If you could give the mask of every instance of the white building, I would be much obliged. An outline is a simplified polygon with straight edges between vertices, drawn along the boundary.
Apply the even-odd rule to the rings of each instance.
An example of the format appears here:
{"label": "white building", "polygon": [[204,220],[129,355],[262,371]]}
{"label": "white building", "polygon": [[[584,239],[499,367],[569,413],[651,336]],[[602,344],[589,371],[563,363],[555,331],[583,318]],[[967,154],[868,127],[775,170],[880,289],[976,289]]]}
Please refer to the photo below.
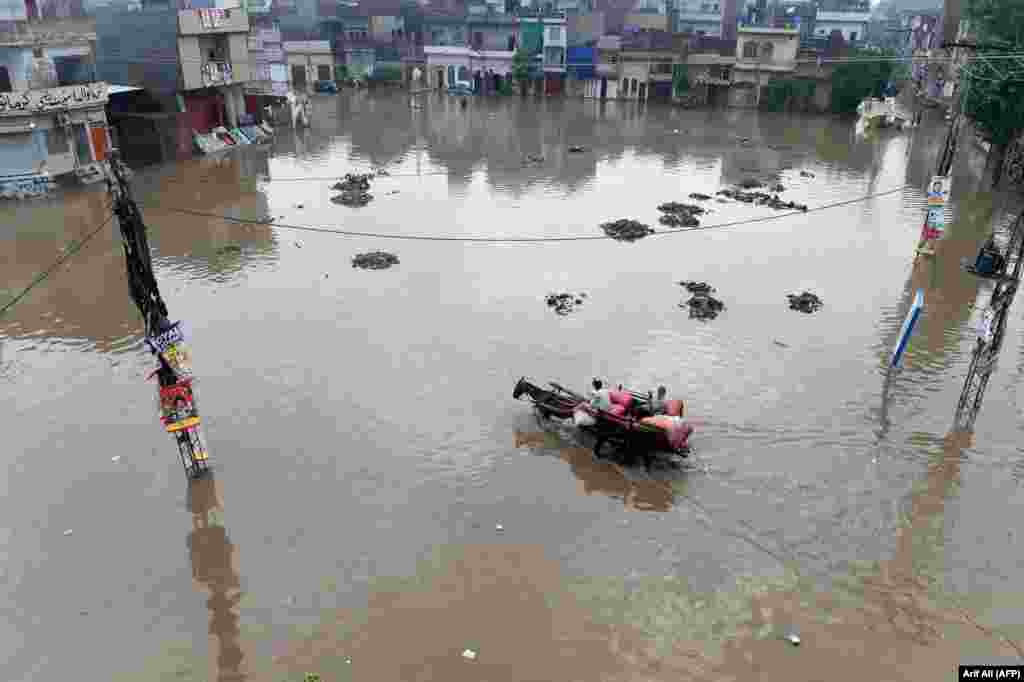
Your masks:
{"label": "white building", "polygon": [[857,43],[865,40],[871,16],[869,12],[827,11],[817,11],[814,31],[816,36],[827,37],[835,30],[840,31],[847,43]]}

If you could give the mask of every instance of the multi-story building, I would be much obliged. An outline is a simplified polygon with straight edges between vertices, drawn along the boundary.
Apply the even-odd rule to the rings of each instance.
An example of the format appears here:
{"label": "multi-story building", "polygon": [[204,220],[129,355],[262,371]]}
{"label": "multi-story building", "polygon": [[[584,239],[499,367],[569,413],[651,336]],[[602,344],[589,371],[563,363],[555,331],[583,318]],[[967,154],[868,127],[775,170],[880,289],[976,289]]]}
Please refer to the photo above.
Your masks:
{"label": "multi-story building", "polygon": [[[257,23],[252,29],[248,42],[250,58],[250,81],[244,85],[246,97],[264,98],[269,97],[277,98],[286,97],[289,91],[289,75],[283,47],[281,32],[276,26],[269,23]],[[258,104],[263,106],[262,99]],[[247,103],[247,109],[252,109]]]}
{"label": "multi-story building", "polygon": [[109,81],[139,86],[147,89],[170,110],[186,113],[188,129],[204,133],[218,126],[234,127],[238,125],[238,116],[246,112],[244,86],[250,81],[249,20],[247,12],[241,6],[207,9],[178,9],[173,5],[169,7],[147,7],[135,12],[110,10],[97,13],[97,66],[99,75]]}
{"label": "multi-story building", "polygon": [[676,33],[688,32],[698,35],[706,35],[714,37],[722,36],[722,0],[680,0],[674,19],[672,31]]}
{"label": "multi-story building", "polygon": [[1,15],[6,21],[0,35],[0,191],[32,191],[49,184],[49,178],[73,172],[84,180],[96,175],[95,162],[105,158],[110,146],[105,109],[108,97],[108,85],[96,79],[93,56],[96,37],[93,21],[78,19],[27,19],[34,12],[34,4],[21,0],[20,9],[8,1]]}
{"label": "multi-story building", "polygon": [[304,93],[313,92],[316,81],[329,81],[334,80],[334,70],[335,56],[330,42],[325,40],[318,41],[289,41],[283,43],[283,49],[288,68],[288,84],[291,91],[298,93]]}
{"label": "multi-story building", "polygon": [[730,105],[741,107],[756,107],[760,105],[762,88],[772,79],[792,75],[796,70],[796,60],[800,45],[798,30],[794,29],[744,26],[739,29],[736,50],[736,61],[732,70],[733,76],[733,85],[730,91]]}
{"label": "multi-story building", "polygon": [[620,81],[619,99],[635,99],[641,101],[652,99],[668,100],[672,97],[673,83],[673,75],[677,66],[683,64],[686,38],[663,32],[646,31],[623,36],[620,55]]}
{"label": "multi-story building", "polygon": [[554,11],[524,11],[519,19],[519,43],[530,57],[530,78],[543,93],[549,95],[563,93],[566,75],[566,51],[568,39],[565,13]]}

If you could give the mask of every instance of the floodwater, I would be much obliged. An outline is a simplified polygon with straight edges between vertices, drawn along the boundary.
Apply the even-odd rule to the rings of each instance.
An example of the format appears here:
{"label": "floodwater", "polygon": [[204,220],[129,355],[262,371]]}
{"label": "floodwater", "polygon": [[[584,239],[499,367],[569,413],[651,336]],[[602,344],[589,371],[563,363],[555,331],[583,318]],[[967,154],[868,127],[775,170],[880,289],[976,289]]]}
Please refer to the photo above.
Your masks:
{"label": "floodwater", "polygon": [[[700,111],[566,100],[472,99],[464,110],[453,97],[359,94],[317,98],[311,130],[282,132],[272,146],[138,171],[133,184],[149,227],[160,286],[173,317],[188,321],[215,478],[186,485],[174,447],[157,422],[154,390],[112,225],[0,318],[0,411],[3,421],[0,569],[5,617],[0,620],[0,678],[13,682],[60,679],[295,680],[316,671],[326,680],[698,680],[945,679],[958,663],[1024,658],[1024,576],[1021,317],[1017,303],[974,433],[951,432],[953,414],[974,341],[975,311],[991,287],[960,271],[994,223],[1004,224],[1016,207],[1007,196],[979,190],[977,157],[962,152],[953,189],[955,217],[933,259],[913,263],[927,181],[945,130],[936,120],[912,134],[884,132],[858,138],[852,121],[734,111]],[[521,375],[583,389],[594,375],[638,388],[671,387],[697,427],[685,470],[645,472],[594,459],[568,432],[538,425],[527,404],[512,401],[513,384]],[[8,300],[106,217],[107,196],[98,188],[0,208],[0,302]],[[630,217],[657,226],[657,204],[733,185],[747,177],[776,179],[811,212],[784,217],[768,208],[710,201],[701,231],[656,235],[631,244],[602,239],[521,243],[388,239],[386,235],[483,238],[599,236],[602,221]],[[343,173],[386,167],[363,209],[334,205],[329,186]],[[925,310],[899,374],[886,383],[884,366],[916,289],[925,289]],[[709,281],[727,308],[716,320],[700,323],[680,308],[683,278]],[[402,263],[384,272],[353,269],[351,256],[377,248],[395,251]],[[544,305],[546,293],[586,291],[585,303],[563,318]],[[785,295],[806,289],[821,295],[825,307],[811,316],[789,310]]]}

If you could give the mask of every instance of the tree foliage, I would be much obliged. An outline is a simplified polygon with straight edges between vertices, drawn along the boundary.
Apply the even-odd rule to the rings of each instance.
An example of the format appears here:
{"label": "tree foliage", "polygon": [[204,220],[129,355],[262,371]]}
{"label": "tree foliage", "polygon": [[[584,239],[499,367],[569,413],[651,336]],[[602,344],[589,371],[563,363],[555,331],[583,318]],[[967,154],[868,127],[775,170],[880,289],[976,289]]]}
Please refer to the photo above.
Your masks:
{"label": "tree foliage", "polygon": [[520,47],[515,52],[513,56],[512,67],[512,78],[522,83],[528,80],[529,76],[529,57],[524,48]]}
{"label": "tree foliage", "polygon": [[[1015,60],[1000,60],[984,61],[985,49],[979,51],[978,56],[961,74],[960,90],[963,94],[962,109],[988,141],[995,145],[1008,145],[1024,128],[1024,79],[1014,74],[1021,71]],[[1019,51],[1024,47],[1024,4],[1019,0],[971,0],[967,9],[967,15],[979,45]]]}
{"label": "tree foliage", "polygon": [[673,68],[673,94],[680,96],[689,91],[691,86],[687,70],[686,64],[675,64]]}
{"label": "tree foliage", "polygon": [[[885,87],[891,76],[893,65],[891,61],[865,61],[851,63],[842,63],[835,66],[832,75],[832,112],[837,113],[853,113],[865,97],[881,97]],[[891,51],[875,50],[855,50],[849,57],[868,57],[891,56]]]}
{"label": "tree foliage", "polygon": [[793,78],[789,79],[775,79],[768,82],[763,91],[761,102],[761,108],[770,111],[783,111],[789,109],[802,109],[806,107],[809,100],[813,98],[816,91],[816,82],[810,79]]}

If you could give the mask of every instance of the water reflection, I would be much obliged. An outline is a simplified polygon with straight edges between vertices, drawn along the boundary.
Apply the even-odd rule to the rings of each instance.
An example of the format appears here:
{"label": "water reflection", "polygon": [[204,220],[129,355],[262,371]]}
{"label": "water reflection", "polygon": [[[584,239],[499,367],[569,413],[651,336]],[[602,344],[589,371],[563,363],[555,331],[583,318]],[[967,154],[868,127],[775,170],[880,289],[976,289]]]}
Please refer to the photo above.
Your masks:
{"label": "water reflection", "polygon": [[207,606],[210,612],[209,631],[211,646],[217,646],[216,679],[220,682],[239,682],[246,679],[243,663],[245,657],[239,641],[239,619],[237,609],[243,595],[237,565],[237,549],[230,540],[223,519],[223,504],[220,488],[211,474],[201,479],[190,481],[188,491],[188,507],[191,514],[193,527],[187,539],[193,578],[209,595]]}
{"label": "water reflection", "polygon": [[558,434],[546,431],[525,432],[516,430],[513,446],[534,448],[546,452],[553,451],[570,466],[571,471],[579,482],[585,495],[598,494],[621,501],[627,510],[666,512],[675,505],[675,491],[671,480],[661,480],[648,477],[645,472],[621,466],[608,460],[596,458],[591,449],[566,444]]}
{"label": "water reflection", "polygon": [[[265,151],[252,149],[231,157],[192,160],[169,166],[151,168],[135,174],[133,185],[149,230],[157,275],[172,314],[180,310],[175,295],[183,280],[211,278],[224,283],[240,276],[247,268],[277,259],[277,243],[271,228],[257,224],[240,224],[161,211],[159,206],[183,207],[216,214],[256,217],[267,215],[267,196],[255,190],[257,177],[268,172]],[[124,259],[114,221],[82,249],[0,319],[0,334],[14,338],[39,336],[51,338],[88,340],[101,350],[119,348],[126,336],[138,335],[142,326],[126,290]],[[92,231],[109,216],[107,194],[101,188],[69,191],[56,198],[39,203],[0,207],[0,224],[9,219],[15,230],[0,234],[0,304],[17,293],[61,256],[64,250]],[[169,274],[177,280],[168,283]]]}

